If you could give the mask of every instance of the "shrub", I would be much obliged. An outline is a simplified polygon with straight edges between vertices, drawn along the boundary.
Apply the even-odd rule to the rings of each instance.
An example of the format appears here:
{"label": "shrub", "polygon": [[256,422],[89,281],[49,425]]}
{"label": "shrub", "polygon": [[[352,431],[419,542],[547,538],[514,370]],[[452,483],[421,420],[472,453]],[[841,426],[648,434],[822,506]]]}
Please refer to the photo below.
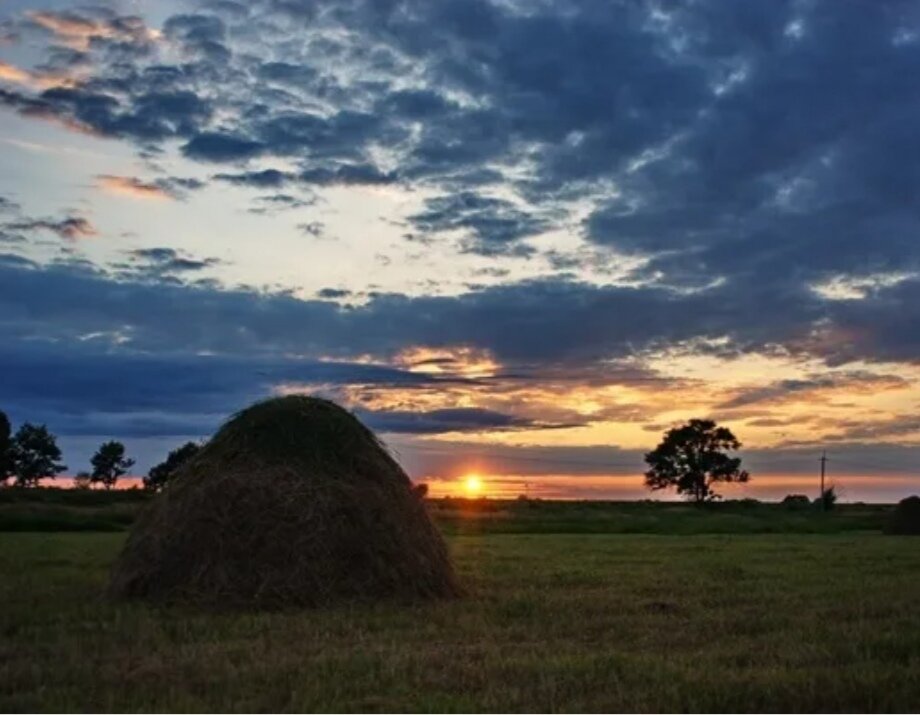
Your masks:
{"label": "shrub", "polygon": [[889,534],[912,535],[920,535],[920,496],[913,495],[900,501],[892,512],[884,531]]}

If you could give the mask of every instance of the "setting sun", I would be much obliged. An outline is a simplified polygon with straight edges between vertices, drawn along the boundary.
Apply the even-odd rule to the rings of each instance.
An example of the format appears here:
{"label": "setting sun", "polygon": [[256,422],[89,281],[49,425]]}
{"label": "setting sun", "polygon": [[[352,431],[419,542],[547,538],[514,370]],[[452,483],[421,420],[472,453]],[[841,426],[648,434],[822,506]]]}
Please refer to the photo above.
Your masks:
{"label": "setting sun", "polygon": [[471,495],[478,495],[481,491],[483,485],[480,477],[476,475],[470,475],[465,478],[464,486],[467,493]]}

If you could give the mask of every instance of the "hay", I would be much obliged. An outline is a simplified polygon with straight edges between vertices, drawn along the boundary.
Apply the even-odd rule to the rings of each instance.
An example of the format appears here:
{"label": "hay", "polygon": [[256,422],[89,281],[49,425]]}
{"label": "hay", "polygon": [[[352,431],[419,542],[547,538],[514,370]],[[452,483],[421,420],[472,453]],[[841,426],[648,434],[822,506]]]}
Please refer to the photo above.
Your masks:
{"label": "hay", "polygon": [[920,496],[915,495],[902,500],[897,504],[890,517],[885,529],[885,533],[889,534],[912,535],[920,535]]}
{"label": "hay", "polygon": [[114,596],[172,602],[184,601],[226,606],[280,607],[288,605],[315,606],[349,600],[392,598],[412,600],[456,596],[460,591],[442,539],[429,517],[423,500],[413,493],[410,479],[369,430],[347,411],[327,400],[291,395],[255,404],[230,419],[198,454],[180,469],[172,484],[142,511],[113,570],[110,591]]}

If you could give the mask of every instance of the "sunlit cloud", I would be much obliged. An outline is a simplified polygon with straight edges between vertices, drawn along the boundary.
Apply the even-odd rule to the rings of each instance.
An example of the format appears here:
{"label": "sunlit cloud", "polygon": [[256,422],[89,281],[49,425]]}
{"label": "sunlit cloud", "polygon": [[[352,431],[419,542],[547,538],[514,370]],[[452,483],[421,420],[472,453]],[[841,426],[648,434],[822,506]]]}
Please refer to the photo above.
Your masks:
{"label": "sunlit cloud", "polygon": [[90,48],[92,40],[98,38],[137,42],[154,42],[162,36],[158,30],[148,28],[139,17],[121,17],[113,19],[94,19],[75,13],[44,11],[28,11],[26,15],[34,24],[50,32],[65,45],[74,49],[84,51]]}
{"label": "sunlit cloud", "polygon": [[78,82],[78,78],[62,71],[31,71],[0,61],[0,80],[37,89],[47,89],[55,87],[72,87]]}
{"label": "sunlit cloud", "polygon": [[99,175],[97,179],[97,185],[105,191],[116,194],[138,199],[155,200],[171,200],[176,198],[162,187],[154,183],[147,183],[135,177],[108,175]]}

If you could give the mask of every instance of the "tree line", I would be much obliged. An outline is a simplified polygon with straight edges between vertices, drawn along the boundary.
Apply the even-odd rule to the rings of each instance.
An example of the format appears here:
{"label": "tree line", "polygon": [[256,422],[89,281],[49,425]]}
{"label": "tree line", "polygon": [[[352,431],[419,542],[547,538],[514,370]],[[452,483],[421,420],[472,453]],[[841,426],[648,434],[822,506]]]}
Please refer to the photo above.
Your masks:
{"label": "tree line", "polygon": [[[14,435],[11,423],[6,414],[0,410],[0,485],[6,486],[9,482],[18,487],[37,487],[43,477],[54,478],[68,468],[62,462],[62,453],[57,443],[57,437],[43,424],[22,423]],[[78,488],[90,488],[99,485],[107,489],[115,487],[119,478],[127,474],[136,461],[128,456],[124,444],[115,440],[103,442],[90,460],[91,470],[79,472],[74,478],[74,486]],[[163,489],[180,466],[197,453],[200,448],[195,442],[188,442],[169,453],[165,460],[151,468],[143,478],[143,487],[155,492]]]}
{"label": "tree line", "polygon": [[[667,431],[661,443],[644,457],[649,467],[644,476],[646,485],[650,490],[673,488],[685,498],[701,504],[721,497],[712,489],[717,483],[748,482],[749,473],[741,468],[741,459],[728,454],[742,446],[729,428],[721,427],[711,420],[692,419],[684,425]],[[36,487],[42,478],[53,477],[66,470],[56,438],[45,426],[25,422],[13,435],[11,424],[5,413],[0,410],[0,486],[12,479],[16,487]],[[109,490],[134,466],[135,460],[127,456],[124,444],[111,439],[101,445],[91,459],[92,471],[80,471],[74,479],[74,487],[91,488],[98,484]],[[181,466],[198,453],[200,446],[193,442],[188,442],[169,453],[164,461],[151,468],[142,481],[146,489],[157,491],[163,489]]]}

